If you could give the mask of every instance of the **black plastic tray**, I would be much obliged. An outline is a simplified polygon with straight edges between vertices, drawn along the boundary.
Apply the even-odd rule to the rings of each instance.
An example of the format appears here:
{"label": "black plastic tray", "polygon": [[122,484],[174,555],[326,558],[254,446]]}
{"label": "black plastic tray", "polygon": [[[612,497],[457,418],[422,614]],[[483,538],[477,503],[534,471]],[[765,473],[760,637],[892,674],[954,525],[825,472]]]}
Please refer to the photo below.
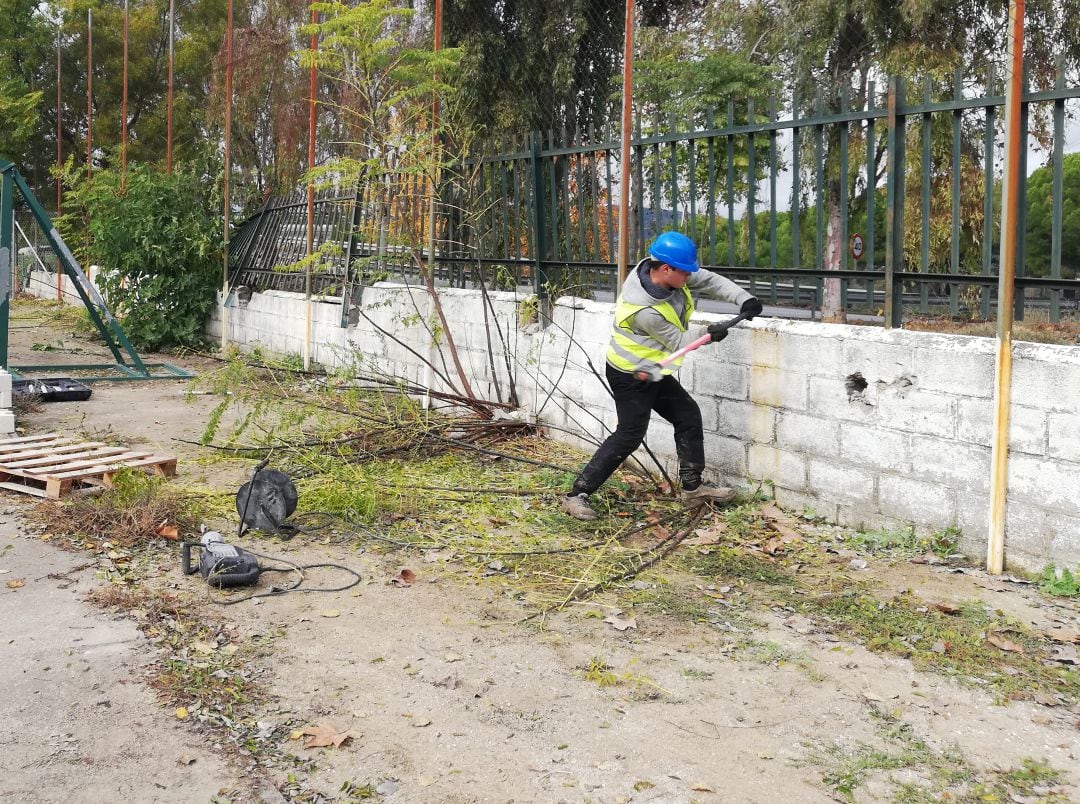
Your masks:
{"label": "black plastic tray", "polygon": [[87,385],[71,378],[32,378],[12,381],[12,395],[25,394],[35,396],[46,402],[82,401],[88,399],[93,391]]}

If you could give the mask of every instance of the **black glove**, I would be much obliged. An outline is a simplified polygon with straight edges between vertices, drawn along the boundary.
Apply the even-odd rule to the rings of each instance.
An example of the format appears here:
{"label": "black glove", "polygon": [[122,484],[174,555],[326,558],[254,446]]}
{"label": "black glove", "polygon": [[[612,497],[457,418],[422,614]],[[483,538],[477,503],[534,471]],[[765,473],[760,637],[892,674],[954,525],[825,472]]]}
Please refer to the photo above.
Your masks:
{"label": "black glove", "polygon": [[746,315],[746,320],[751,320],[755,317],[762,314],[763,310],[762,302],[755,297],[751,297],[742,304],[739,312]]}
{"label": "black glove", "polygon": [[721,341],[727,337],[729,329],[728,324],[719,323],[717,324],[712,324],[707,327],[707,332],[711,337],[712,342],[715,343]]}

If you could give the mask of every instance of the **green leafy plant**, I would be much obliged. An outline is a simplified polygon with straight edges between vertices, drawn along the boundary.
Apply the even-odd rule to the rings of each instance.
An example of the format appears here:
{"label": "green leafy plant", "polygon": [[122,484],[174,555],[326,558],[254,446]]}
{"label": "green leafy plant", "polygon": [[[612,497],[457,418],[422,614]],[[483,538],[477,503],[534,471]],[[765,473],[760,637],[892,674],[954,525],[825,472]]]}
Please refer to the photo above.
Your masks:
{"label": "green leafy plant", "polygon": [[91,184],[71,169],[64,178],[73,188],[66,198],[67,213],[61,220],[61,231],[85,262],[102,266],[97,283],[136,349],[156,350],[199,342],[205,322],[215,302],[215,292],[220,283],[222,235],[212,174],[185,168],[168,175],[147,165],[130,165],[125,180],[118,171],[106,170],[95,173]]}
{"label": "green leafy plant", "polygon": [[1080,579],[1066,568],[1059,569],[1052,564],[1046,566],[1040,580],[1040,588],[1044,593],[1060,597],[1073,597],[1080,596]]}

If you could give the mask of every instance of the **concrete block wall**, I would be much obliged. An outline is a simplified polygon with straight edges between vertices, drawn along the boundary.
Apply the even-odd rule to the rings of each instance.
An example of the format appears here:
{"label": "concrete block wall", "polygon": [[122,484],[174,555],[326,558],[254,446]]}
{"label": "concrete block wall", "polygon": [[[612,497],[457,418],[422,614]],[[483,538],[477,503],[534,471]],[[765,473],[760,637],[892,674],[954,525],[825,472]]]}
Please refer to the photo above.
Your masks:
{"label": "concrete block wall", "polygon": [[[723,343],[698,350],[687,358],[679,377],[702,407],[710,475],[723,482],[762,490],[790,511],[810,510],[837,523],[866,528],[960,529],[962,548],[976,559],[984,556],[988,521],[995,342],[989,339],[805,322],[764,319],[736,327]],[[550,428],[551,436],[590,450],[615,426],[614,408],[602,380],[612,305],[577,299],[559,299],[545,328],[529,323],[521,297],[506,293],[491,293],[491,311],[476,291],[443,289],[439,298],[475,394],[494,400],[496,384],[505,400],[512,374],[522,410]],[[1009,566],[1039,569],[1047,562],[1076,566],[1080,554],[1080,348],[1015,343],[1006,546]],[[338,303],[317,303],[317,360],[331,367],[357,361],[435,389],[452,390],[422,363],[427,358],[460,390],[445,342],[436,345],[420,321],[437,322],[430,298],[422,290],[388,285],[366,288],[359,322],[343,331]],[[255,294],[247,308],[230,310],[229,324],[233,342],[298,353],[303,331],[303,301],[292,294]],[[650,427],[648,444],[671,470],[675,461],[670,426],[657,418]],[[698,314],[693,335],[722,316]],[[508,344],[511,368],[503,360],[494,321]],[[490,331],[497,358],[493,368],[486,343]]]}

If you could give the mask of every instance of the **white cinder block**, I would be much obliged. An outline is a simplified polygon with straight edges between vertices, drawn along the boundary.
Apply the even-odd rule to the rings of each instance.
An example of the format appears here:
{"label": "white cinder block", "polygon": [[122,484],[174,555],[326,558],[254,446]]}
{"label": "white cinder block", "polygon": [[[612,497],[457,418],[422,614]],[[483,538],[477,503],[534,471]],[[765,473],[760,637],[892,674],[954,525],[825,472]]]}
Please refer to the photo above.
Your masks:
{"label": "white cinder block", "polygon": [[875,474],[867,470],[829,461],[810,459],[808,463],[808,480],[807,487],[810,492],[827,499],[833,500],[842,505],[857,505],[862,506],[871,505],[875,499]]}
{"label": "white cinder block", "polygon": [[[748,453],[748,473],[753,480],[767,481],[777,486],[793,490],[807,490],[807,460],[805,456],[794,452],[758,444],[751,444]],[[826,493],[822,498],[831,499]]]}
{"label": "white cinder block", "polygon": [[14,413],[9,410],[0,410],[0,434],[9,435],[15,432],[15,420]]}
{"label": "white cinder block", "polygon": [[750,389],[750,400],[756,404],[769,406],[781,409],[802,410],[807,409],[808,389],[808,376],[802,373],[773,369],[754,365],[751,372]]}
{"label": "white cinder block", "polygon": [[813,455],[833,458],[839,454],[840,434],[840,427],[838,423],[830,420],[823,420],[817,417],[786,411],[779,413],[776,435],[777,442],[783,449],[804,452]]}
{"label": "white cinder block", "polygon": [[841,423],[840,428],[840,456],[842,460],[891,473],[906,473],[910,471],[911,459],[909,443],[911,436],[904,432],[852,423]]}
{"label": "white cinder block", "polygon": [[955,523],[955,493],[946,486],[893,475],[883,475],[878,480],[878,499],[880,511],[885,515],[927,527],[946,527]]}

